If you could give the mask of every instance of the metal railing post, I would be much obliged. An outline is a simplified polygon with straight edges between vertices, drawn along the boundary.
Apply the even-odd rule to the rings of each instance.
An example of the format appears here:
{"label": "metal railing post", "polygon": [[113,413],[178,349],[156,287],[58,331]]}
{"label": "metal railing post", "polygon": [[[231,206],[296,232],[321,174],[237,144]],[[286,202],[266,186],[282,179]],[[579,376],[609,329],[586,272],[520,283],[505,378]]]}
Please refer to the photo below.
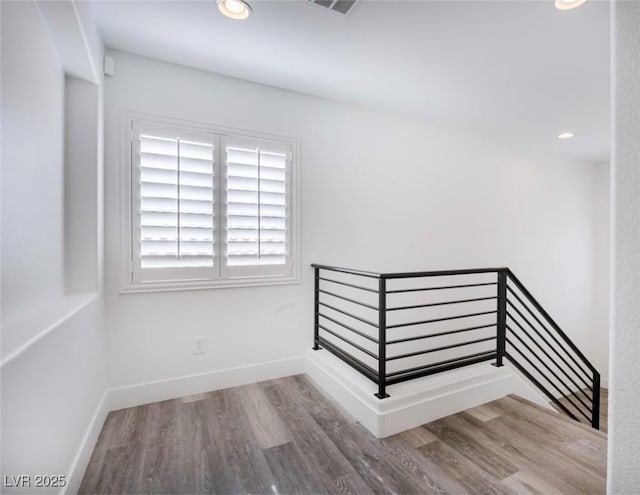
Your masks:
{"label": "metal railing post", "polygon": [[503,361],[506,351],[506,329],[507,307],[507,270],[499,270],[497,273],[498,282],[497,289],[497,346],[496,350],[497,356],[495,366],[499,367],[503,366]]}
{"label": "metal railing post", "polygon": [[319,345],[319,280],[319,268],[315,267],[314,270],[314,343],[313,350],[320,350],[321,348]]}
{"label": "metal railing post", "polygon": [[378,392],[374,395],[380,399],[390,397],[386,392],[386,279],[382,277],[379,280],[378,294],[379,298],[378,307],[378,331],[379,346],[378,357]]}
{"label": "metal railing post", "polygon": [[593,377],[593,392],[592,415],[592,427],[596,429],[600,429],[600,392],[601,394],[600,385],[600,375],[598,372],[594,372]]}

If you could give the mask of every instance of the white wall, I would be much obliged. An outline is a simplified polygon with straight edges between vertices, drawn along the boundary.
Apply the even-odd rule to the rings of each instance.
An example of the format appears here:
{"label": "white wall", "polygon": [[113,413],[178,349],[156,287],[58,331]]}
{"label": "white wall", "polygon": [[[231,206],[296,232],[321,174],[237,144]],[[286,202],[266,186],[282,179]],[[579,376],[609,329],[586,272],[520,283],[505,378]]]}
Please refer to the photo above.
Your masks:
{"label": "white wall", "polygon": [[99,187],[102,182],[99,178],[103,170],[95,164],[102,160],[101,154],[103,150],[99,145],[99,135],[103,132],[101,122],[101,86],[79,79],[67,77],[65,87],[65,172],[64,195],[65,219],[65,284],[67,292],[95,292],[99,291],[101,268],[98,261],[103,259],[98,256],[100,237],[99,232],[101,225],[95,221],[101,215]]}
{"label": "white wall", "polygon": [[[102,45],[92,35],[87,43],[79,13],[73,2],[57,2],[46,10],[33,1],[1,2],[2,66],[2,252],[1,405],[1,472],[3,476],[49,474],[68,476],[71,492],[76,488],[104,417],[104,403],[107,381],[103,298],[99,287],[101,223],[98,218],[102,211],[100,185],[102,138],[100,81],[93,70],[89,81],[64,81],[68,66],[78,61],[77,56],[101,60]],[[37,491],[59,492],[60,488],[38,490],[33,486],[20,489],[3,486],[2,492],[33,493]],[[85,235],[78,232],[78,218],[89,232]],[[76,38],[69,36],[64,26],[74,26]],[[81,269],[86,272],[83,280],[76,276]],[[83,266],[73,266],[77,259],[83,259]]]}
{"label": "white wall", "polygon": [[[101,402],[106,390],[105,341],[102,321],[104,317],[101,298],[87,299],[79,311],[62,321],[18,356],[2,365],[1,376],[2,400],[2,476],[49,474],[63,475],[76,484],[84,471],[87,458],[77,459],[85,441],[85,435],[93,436],[88,442],[95,441],[95,435],[92,431],[94,416],[98,432],[104,419]],[[29,489],[3,488],[3,493],[59,492],[60,488],[36,490],[33,486]]]}
{"label": "white wall", "polygon": [[613,40],[612,53],[614,80],[613,207],[612,333],[610,343],[610,393],[609,400],[608,493],[618,495],[640,493],[640,416],[637,411],[640,400],[640,283],[640,143],[638,136],[640,132],[640,87],[637,80],[640,69],[640,3],[622,1],[613,3],[612,20]]}
{"label": "white wall", "polygon": [[[106,244],[110,385],[117,387],[301,355],[312,342],[312,272],[308,264],[316,262],[381,271],[511,266],[559,323],[591,356],[593,263],[592,166],[524,155],[508,148],[510,144],[457,133],[401,117],[370,111],[114,51],[117,76],[106,80]],[[302,285],[295,286],[118,295],[118,185],[120,112],[125,110],[292,135],[301,138]],[[191,355],[192,337],[205,335],[206,354]]]}
{"label": "white wall", "polygon": [[[42,21],[36,3],[3,2],[2,31],[2,129],[3,135],[2,166],[2,323],[11,322],[63,295],[64,289],[63,200],[64,140],[64,89],[65,77],[54,46]],[[25,31],[24,26],[34,26],[31,32]]]}
{"label": "white wall", "polygon": [[609,312],[610,305],[609,296],[610,287],[609,276],[611,267],[610,252],[611,227],[610,216],[611,182],[610,178],[611,168],[610,163],[599,163],[593,165],[593,194],[592,207],[593,229],[592,240],[594,248],[592,261],[593,265],[594,279],[592,297],[592,314],[591,319],[592,341],[590,346],[593,350],[593,364],[601,373],[603,386],[607,385],[609,373],[609,337],[610,333]]}

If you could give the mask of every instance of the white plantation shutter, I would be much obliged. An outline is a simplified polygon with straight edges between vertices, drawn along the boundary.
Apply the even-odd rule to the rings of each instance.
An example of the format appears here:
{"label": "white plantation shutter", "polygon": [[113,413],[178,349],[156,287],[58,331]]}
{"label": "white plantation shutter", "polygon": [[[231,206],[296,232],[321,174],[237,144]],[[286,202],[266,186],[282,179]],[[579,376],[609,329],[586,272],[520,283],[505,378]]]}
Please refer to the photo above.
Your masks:
{"label": "white plantation shutter", "polygon": [[188,279],[210,278],[215,268],[216,246],[216,202],[216,135],[149,124],[135,124],[133,131],[134,172],[133,176],[138,208],[134,215],[134,241],[138,247],[137,256],[134,260],[134,274],[138,280],[143,281],[183,278]]}
{"label": "white plantation shutter", "polygon": [[297,241],[292,203],[297,197],[292,153],[296,141],[290,138],[275,139],[261,134],[251,134],[259,137],[240,136],[195,124],[192,128],[170,123],[155,123],[132,118],[127,123],[130,154],[129,167],[123,180],[130,183],[130,190],[123,199],[123,209],[127,214],[128,228],[122,239],[131,257],[123,267],[126,278],[123,291],[166,290],[199,287],[236,286],[297,282],[297,268],[292,255]]}
{"label": "white plantation shutter", "polygon": [[290,265],[290,204],[289,183],[291,150],[289,144],[256,139],[232,136],[224,136],[221,143],[224,158],[225,172],[224,230],[226,234],[225,245],[226,273],[231,276],[285,273]]}

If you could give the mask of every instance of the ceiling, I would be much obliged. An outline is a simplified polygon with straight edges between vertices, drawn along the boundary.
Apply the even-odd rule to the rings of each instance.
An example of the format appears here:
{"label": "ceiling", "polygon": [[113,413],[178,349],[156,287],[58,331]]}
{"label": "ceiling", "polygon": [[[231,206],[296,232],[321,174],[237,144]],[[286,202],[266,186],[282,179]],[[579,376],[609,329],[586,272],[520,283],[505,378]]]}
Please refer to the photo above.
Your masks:
{"label": "ceiling", "polygon": [[[214,0],[202,1],[94,1],[92,5],[98,26],[108,47],[321,97],[407,114],[444,126],[497,137],[514,146],[553,152],[560,156],[594,162],[609,160],[609,2],[592,0],[572,11],[556,11],[552,1],[384,1],[360,0],[347,18],[309,4],[304,0],[274,1],[249,0],[254,13],[247,21],[234,21],[219,14]],[[576,133],[574,139],[559,141],[555,135],[566,130]]]}

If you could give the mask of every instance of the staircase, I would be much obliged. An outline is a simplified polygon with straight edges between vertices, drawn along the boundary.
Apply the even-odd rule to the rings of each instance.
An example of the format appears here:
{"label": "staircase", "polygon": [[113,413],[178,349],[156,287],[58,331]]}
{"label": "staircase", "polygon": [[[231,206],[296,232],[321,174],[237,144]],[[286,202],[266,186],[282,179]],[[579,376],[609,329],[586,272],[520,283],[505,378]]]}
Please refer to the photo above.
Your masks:
{"label": "staircase", "polygon": [[[600,417],[599,428],[603,433],[607,433],[608,429],[607,427],[608,419],[608,390],[605,388],[600,388]],[[548,405],[560,414],[564,414],[563,411],[556,407],[554,403],[552,402]],[[570,405],[564,398],[560,398],[560,402],[564,402],[564,405],[568,407]],[[590,423],[583,418],[579,418],[579,422],[586,424]]]}
{"label": "staircase", "polygon": [[585,421],[597,430],[600,424],[600,374],[509,268],[494,268],[398,273],[379,273],[314,264],[314,350],[325,349],[359,372],[377,385],[376,398],[387,399],[395,384],[489,361],[499,368],[507,364],[537,388],[559,412],[576,421]]}

